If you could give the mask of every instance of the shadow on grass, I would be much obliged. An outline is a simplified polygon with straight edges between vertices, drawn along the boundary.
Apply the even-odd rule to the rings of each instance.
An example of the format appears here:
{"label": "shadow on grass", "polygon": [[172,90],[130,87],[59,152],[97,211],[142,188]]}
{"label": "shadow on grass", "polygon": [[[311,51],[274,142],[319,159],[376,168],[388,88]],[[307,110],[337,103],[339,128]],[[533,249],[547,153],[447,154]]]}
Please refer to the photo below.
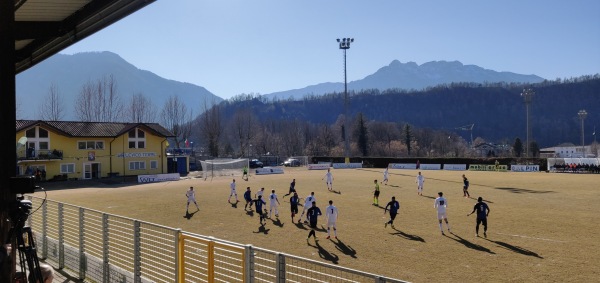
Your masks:
{"label": "shadow on grass", "polygon": [[232,203],[233,202],[227,201],[231,204],[232,208],[237,208],[237,203],[238,205],[239,201],[236,201]]}
{"label": "shadow on grass", "polygon": [[325,249],[319,244],[319,240],[315,238],[315,245],[311,245],[309,241],[310,239],[311,238],[307,239],[307,244],[312,247],[316,248],[318,251],[319,256],[324,260],[329,261],[335,264],[338,264],[339,258],[336,254],[332,253],[331,253]]}
{"label": "shadow on grass", "polygon": [[284,225],[279,218],[274,218],[276,219],[270,219],[274,225],[278,227],[283,228]]}
{"label": "shadow on grass", "polygon": [[183,217],[189,220],[192,218],[195,213],[199,212],[199,210],[195,210],[197,211],[190,213],[186,211],[186,215],[184,216]]}
{"label": "shadow on grass", "polygon": [[425,243],[425,241],[422,237],[415,235],[413,235],[403,232],[396,228],[393,228],[393,229],[398,232],[392,233],[390,233],[390,234],[399,236],[409,240],[422,242]]}
{"label": "shadow on grass", "polygon": [[450,239],[457,241],[457,242],[462,244],[466,247],[479,251],[486,252],[491,254],[495,254],[494,252],[487,248],[477,244],[471,242],[453,233],[449,233],[452,235],[457,238],[454,238],[446,234],[444,234],[444,236]]}
{"label": "shadow on grass", "polygon": [[499,187],[495,187],[494,189],[502,190],[507,191],[512,193],[516,193],[520,194],[525,193],[537,194],[550,193],[554,193],[554,191],[547,191],[539,190],[541,191],[527,189],[517,188]]}
{"label": "shadow on grass", "polygon": [[426,195],[422,195],[422,197],[429,198],[430,199],[434,199],[435,201],[436,197],[434,197]]}
{"label": "shadow on grass", "polygon": [[296,222],[293,224],[298,228],[304,230],[309,230],[302,224],[304,223],[300,223]]}
{"label": "shadow on grass", "polygon": [[254,230],[253,233],[262,233],[266,235],[271,230],[269,229],[265,229],[267,228],[263,225],[260,225],[258,229],[259,230],[255,232]]}
{"label": "shadow on grass", "polygon": [[357,252],[351,246],[347,245],[341,241],[342,240],[337,239],[337,242],[332,239],[329,240],[334,243],[336,247],[336,249],[343,253],[344,254],[349,256],[353,258],[357,258],[356,254]]}
{"label": "shadow on grass", "polygon": [[523,255],[536,257],[537,258],[543,259],[543,257],[532,251],[528,250],[527,249],[512,245],[504,242],[491,240],[486,238],[485,240],[496,244],[504,248]]}

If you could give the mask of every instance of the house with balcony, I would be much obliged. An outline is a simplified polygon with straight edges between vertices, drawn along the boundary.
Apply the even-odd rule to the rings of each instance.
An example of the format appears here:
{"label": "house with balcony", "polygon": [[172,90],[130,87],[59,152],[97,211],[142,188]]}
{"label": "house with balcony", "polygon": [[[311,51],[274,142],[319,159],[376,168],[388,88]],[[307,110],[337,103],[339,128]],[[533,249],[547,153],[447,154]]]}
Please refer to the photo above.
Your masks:
{"label": "house with balcony", "polygon": [[18,175],[35,175],[38,180],[93,179],[115,176],[127,176],[168,173],[166,149],[168,145],[167,139],[174,136],[170,131],[156,123],[81,122],[63,121],[16,120],[16,137],[17,159],[16,169]]}

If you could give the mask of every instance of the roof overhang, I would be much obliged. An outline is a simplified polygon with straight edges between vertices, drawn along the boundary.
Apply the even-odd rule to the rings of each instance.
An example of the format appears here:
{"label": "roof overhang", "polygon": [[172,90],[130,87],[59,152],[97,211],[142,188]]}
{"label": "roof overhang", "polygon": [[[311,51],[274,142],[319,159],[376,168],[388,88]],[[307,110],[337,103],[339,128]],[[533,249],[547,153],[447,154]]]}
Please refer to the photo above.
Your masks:
{"label": "roof overhang", "polygon": [[29,68],[62,50],[129,15],[151,3],[156,0],[15,0],[15,21],[14,25],[15,37],[15,70],[17,74]]}

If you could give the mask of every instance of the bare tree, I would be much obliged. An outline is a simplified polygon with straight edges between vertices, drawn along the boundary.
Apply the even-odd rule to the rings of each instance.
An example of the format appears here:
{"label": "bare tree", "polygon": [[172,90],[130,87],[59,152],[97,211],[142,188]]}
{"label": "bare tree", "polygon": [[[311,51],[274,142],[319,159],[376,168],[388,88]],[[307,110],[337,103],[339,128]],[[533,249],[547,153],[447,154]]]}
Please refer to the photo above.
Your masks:
{"label": "bare tree", "polygon": [[156,108],[154,104],[145,96],[141,93],[137,93],[132,96],[130,105],[125,115],[127,115],[126,119],[131,122],[138,123],[150,123],[156,121]]}
{"label": "bare tree", "polygon": [[107,122],[113,122],[121,120],[123,115],[123,105],[120,100],[117,90],[117,86],[113,76],[109,75],[104,77],[96,82],[89,81],[89,82],[83,85],[75,105],[76,115],[78,119],[82,121]]}
{"label": "bare tree", "polygon": [[180,143],[186,139],[191,135],[192,125],[192,111],[188,109],[184,102],[180,100],[178,96],[175,95],[170,97],[165,104],[161,112],[161,124],[175,135],[174,140],[177,148],[180,148]]}
{"label": "bare tree", "polygon": [[239,146],[240,150],[240,156],[244,156],[248,154],[247,150],[249,150],[251,144],[256,134],[257,134],[256,129],[257,119],[250,110],[244,109],[245,110],[240,110],[235,113],[233,119],[233,124],[231,128],[234,132],[234,138],[237,142]]}
{"label": "bare tree", "polygon": [[201,132],[204,136],[208,145],[208,150],[210,155],[214,157],[219,157],[219,141],[221,137],[222,133],[220,106],[213,102],[212,107],[208,108],[208,103],[204,102],[204,112],[201,117],[200,128]]}
{"label": "bare tree", "polygon": [[64,119],[64,108],[58,88],[53,82],[48,89],[48,93],[43,103],[39,105],[38,114],[39,112],[39,117],[43,120],[54,121],[58,121]]}

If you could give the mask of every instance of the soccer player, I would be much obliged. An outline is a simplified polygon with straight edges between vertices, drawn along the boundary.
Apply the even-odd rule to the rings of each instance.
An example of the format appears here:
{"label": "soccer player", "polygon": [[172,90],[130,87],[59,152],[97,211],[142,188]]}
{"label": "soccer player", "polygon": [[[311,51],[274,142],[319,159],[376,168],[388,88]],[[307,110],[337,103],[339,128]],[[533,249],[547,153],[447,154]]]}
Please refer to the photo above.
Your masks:
{"label": "soccer player", "polygon": [[331,191],[333,190],[332,183],[334,178],[333,177],[332,172],[331,174],[330,169],[328,169],[326,175],[321,180],[326,179],[326,182],[328,190]]}
{"label": "soccer player", "polygon": [[243,174],[242,178],[243,180],[245,176],[245,180],[248,180],[248,168],[249,167],[245,166],[243,168]]}
{"label": "soccer player", "polygon": [[423,188],[425,180],[424,176],[420,173],[422,172],[418,172],[418,176],[416,178],[416,183],[418,184],[417,191],[418,195],[422,196]]}
{"label": "soccer player", "polygon": [[299,198],[297,193],[295,191],[292,197],[290,197],[290,201],[291,215],[292,223],[294,222],[294,218],[295,216],[298,212],[298,206],[300,203],[300,199],[302,198]]}
{"label": "soccer player", "polygon": [[326,239],[330,239],[330,230],[332,226],[333,228],[334,234],[334,238],[338,239],[337,238],[337,234],[336,223],[338,216],[338,209],[333,205],[333,201],[331,200],[330,199],[329,204],[329,205],[326,209],[326,216],[328,221],[327,224],[327,229],[328,235]]}
{"label": "soccer player", "polygon": [[[263,205],[266,205],[266,202],[262,199],[262,195],[259,195],[257,199],[254,200],[255,203],[255,207],[256,211],[259,215],[260,216],[259,219],[261,225],[265,225],[263,223],[263,219],[265,219],[265,214],[263,211]],[[265,221],[266,223],[266,220]]]}
{"label": "soccer player", "polygon": [[391,227],[394,228],[393,222],[395,219],[398,213],[398,211],[400,207],[399,202],[395,200],[395,196],[393,196],[391,200],[386,206],[384,210],[384,216],[387,211],[389,206],[390,221],[389,219],[389,221],[385,223],[384,227],[387,227],[388,224],[391,224]]}
{"label": "soccer player", "polygon": [[479,237],[479,225],[483,223],[484,231],[484,237],[488,238],[487,237],[487,218],[489,215],[490,210],[488,204],[484,203],[482,197],[478,197],[478,203],[474,206],[473,210],[470,214],[466,215],[469,216],[475,212],[477,211],[476,228],[476,237]]}
{"label": "soccer player", "polygon": [[[303,211],[299,219],[298,218],[298,223],[301,223],[301,220],[305,213],[306,212],[311,208],[312,204],[312,203],[316,201],[316,199],[314,196],[314,192],[311,192],[311,194],[305,198],[305,202],[304,206]],[[308,214],[306,220],[305,222],[308,222]]]}
{"label": "soccer player", "polygon": [[464,182],[463,189],[463,193],[464,197],[470,198],[470,195],[468,191],[469,185],[469,181],[464,174],[462,175],[463,179],[463,184]]}
{"label": "soccer player", "polygon": [[293,180],[290,184],[289,190],[288,194],[284,195],[283,198],[283,199],[287,196],[292,194],[296,192],[295,187],[296,182],[294,178]]}
{"label": "soccer player", "polygon": [[188,191],[186,193],[187,201],[186,210],[186,214],[189,214],[189,206],[190,202],[192,202],[196,205],[198,212],[199,210],[199,208],[196,201],[195,196],[195,192],[193,189],[193,187],[190,187]]}
{"label": "soccer player", "polygon": [[272,192],[269,197],[270,201],[270,208],[268,217],[271,218],[271,216],[274,209],[275,211],[275,216],[278,217],[278,205],[280,204],[278,200],[276,193],[275,195],[275,190],[272,190]]}
{"label": "soccer player", "polygon": [[260,196],[264,196],[264,187],[263,187],[258,191],[257,192],[255,197],[258,198]]}
{"label": "soccer player", "polygon": [[316,205],[316,201],[313,201],[312,204],[311,208],[308,209],[307,213],[307,217],[309,220],[311,230],[308,235],[307,240],[307,242],[311,235],[316,239],[316,234],[315,230],[317,226],[317,217],[321,215],[322,215],[321,211]]}
{"label": "soccer player", "polygon": [[232,196],[235,196],[236,202],[236,203],[239,202],[236,190],[236,186],[235,179],[233,179],[232,183],[230,185],[230,195],[228,201],[229,203],[230,201]]}
{"label": "soccer player", "polygon": [[374,193],[373,204],[371,205],[378,206],[378,198],[380,194],[380,188],[378,183],[376,179],[374,180],[375,188]]}
{"label": "soccer player", "polygon": [[439,227],[442,235],[444,235],[443,229],[442,226],[442,220],[445,220],[446,225],[449,233],[450,232],[451,234],[451,229],[448,220],[446,212],[447,204],[447,200],[443,196],[443,192],[438,192],[439,197],[435,199],[434,206],[437,210],[439,223]]}
{"label": "soccer player", "polygon": [[383,179],[381,183],[385,183],[384,182],[386,183],[383,185],[387,185],[388,183],[389,172],[388,171],[388,167],[386,167],[383,173]]}
{"label": "soccer player", "polygon": [[247,187],[247,189],[243,196],[246,202],[245,206],[245,210],[246,210],[248,206],[248,204],[251,210],[253,201],[251,195],[251,188],[249,187]]}

